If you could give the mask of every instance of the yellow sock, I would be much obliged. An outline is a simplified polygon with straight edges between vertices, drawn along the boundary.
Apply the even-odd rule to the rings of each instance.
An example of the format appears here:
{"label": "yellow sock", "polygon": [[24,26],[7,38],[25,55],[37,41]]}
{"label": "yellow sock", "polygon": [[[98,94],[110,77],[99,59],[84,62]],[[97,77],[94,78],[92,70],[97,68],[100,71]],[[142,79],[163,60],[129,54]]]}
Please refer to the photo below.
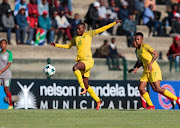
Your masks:
{"label": "yellow sock", "polygon": [[164,91],[164,95],[173,99],[176,101],[177,99],[177,97],[172,93],[168,90],[167,89]]}
{"label": "yellow sock", "polygon": [[74,71],[74,72],[77,78],[81,88],[85,89],[85,86],[82,78],[82,74],[81,74],[80,70],[78,70]]}
{"label": "yellow sock", "polygon": [[153,104],[151,100],[148,92],[147,92],[143,94],[143,97],[146,101],[149,106],[153,106]]}
{"label": "yellow sock", "polygon": [[100,100],[100,99],[95,93],[93,89],[92,89],[90,85],[89,86],[87,90],[91,97],[97,102],[101,101]]}

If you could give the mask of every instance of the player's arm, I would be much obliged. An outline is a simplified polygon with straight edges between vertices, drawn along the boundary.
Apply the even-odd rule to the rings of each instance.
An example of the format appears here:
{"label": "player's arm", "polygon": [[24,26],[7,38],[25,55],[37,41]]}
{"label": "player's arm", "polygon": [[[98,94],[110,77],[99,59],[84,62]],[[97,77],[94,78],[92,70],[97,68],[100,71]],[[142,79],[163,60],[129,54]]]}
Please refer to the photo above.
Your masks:
{"label": "player's arm", "polygon": [[97,34],[102,32],[112,27],[118,23],[122,23],[122,21],[121,20],[118,20],[114,21],[114,22],[109,24],[105,26],[95,30],[96,35]]}
{"label": "player's arm", "polygon": [[70,49],[75,43],[74,41],[74,37],[69,44],[59,44],[52,42],[49,44],[52,46],[60,48]]}
{"label": "player's arm", "polygon": [[8,64],[1,70],[0,71],[0,75],[10,67],[12,62],[8,62]]}
{"label": "player's arm", "polygon": [[176,56],[180,56],[180,53],[174,53],[176,54],[172,54],[173,60],[174,58],[175,60]]}
{"label": "player's arm", "polygon": [[148,66],[148,70],[151,71],[152,69],[152,63],[157,59],[159,55],[158,54],[158,53],[154,50],[149,52],[152,54],[153,54],[153,58],[152,59]]}
{"label": "player's arm", "polygon": [[133,68],[127,71],[130,73],[135,72],[133,73],[137,73],[138,68],[139,68],[144,64],[139,60],[137,60],[137,61]]}

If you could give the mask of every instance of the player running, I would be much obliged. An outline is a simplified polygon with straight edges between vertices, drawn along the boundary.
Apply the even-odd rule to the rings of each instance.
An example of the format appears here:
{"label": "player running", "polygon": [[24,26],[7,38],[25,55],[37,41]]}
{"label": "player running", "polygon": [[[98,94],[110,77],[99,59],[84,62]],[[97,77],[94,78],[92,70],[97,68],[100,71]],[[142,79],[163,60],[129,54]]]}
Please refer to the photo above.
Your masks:
{"label": "player running", "polygon": [[11,96],[11,92],[10,94],[9,88],[11,80],[11,73],[10,68],[12,61],[13,57],[12,52],[6,49],[7,45],[7,40],[3,39],[0,42],[1,51],[0,54],[0,85],[3,85],[4,86],[4,90],[8,98],[8,101],[9,105],[8,109],[13,109],[12,101]]}
{"label": "player running", "polygon": [[162,79],[161,71],[159,66],[156,60],[158,56],[158,53],[149,45],[144,43],[143,40],[143,35],[140,31],[135,34],[135,38],[134,45],[136,49],[136,52],[138,60],[135,65],[133,69],[129,70],[130,74],[132,71],[136,73],[138,68],[142,66],[144,67],[144,70],[140,80],[139,89],[140,92],[147,103],[148,105],[147,109],[155,109],[155,108],[152,102],[148,93],[145,89],[147,82],[151,82],[150,83],[154,91],[159,93],[165,96],[172,101],[175,100],[180,107],[180,97],[177,97],[168,90],[160,87],[160,82]]}
{"label": "player running", "polygon": [[53,42],[51,42],[51,45],[56,47],[69,49],[73,46],[76,46],[77,48],[77,59],[76,57],[77,64],[75,64],[73,68],[74,74],[75,74],[82,89],[81,94],[81,95],[86,93],[87,92],[90,94],[93,99],[97,102],[97,106],[96,110],[98,110],[102,101],[100,99],[95,93],[91,87],[92,86],[88,85],[88,81],[90,74],[90,69],[93,67],[94,63],[94,59],[92,58],[91,47],[91,43],[92,37],[93,37],[97,34],[102,32],[112,27],[118,23],[122,23],[122,21],[120,20],[116,20],[116,21],[110,24],[105,26],[98,29],[93,30],[85,32],[86,28],[84,23],[79,23],[77,26],[77,31],[78,35],[73,38],[69,44],[57,44]]}

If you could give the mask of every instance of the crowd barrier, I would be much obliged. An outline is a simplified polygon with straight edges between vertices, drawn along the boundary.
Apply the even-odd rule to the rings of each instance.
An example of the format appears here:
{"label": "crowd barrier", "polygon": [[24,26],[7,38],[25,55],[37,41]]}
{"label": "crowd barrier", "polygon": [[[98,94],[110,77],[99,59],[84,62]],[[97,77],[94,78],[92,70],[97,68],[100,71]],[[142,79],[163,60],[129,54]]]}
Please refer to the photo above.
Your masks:
{"label": "crowd barrier", "polygon": [[[17,109],[92,109],[96,108],[96,102],[92,99],[88,93],[84,94],[85,95],[80,96],[81,89],[77,81],[78,80],[59,80],[37,79],[13,79],[11,83],[10,89],[13,95],[17,95],[19,97],[18,101],[14,103],[14,108]],[[103,101],[101,108],[114,109],[139,109],[142,105],[138,88],[139,81],[128,81],[106,80],[90,80],[89,83],[96,93]],[[172,109],[172,106],[169,100],[163,96],[153,91],[151,87],[147,89],[154,104],[156,109]],[[162,81],[161,86],[169,90],[178,96],[180,96],[180,81]],[[2,86],[0,86],[0,109],[7,109],[8,105],[4,100],[5,94]],[[178,106],[175,107],[178,109]]]}

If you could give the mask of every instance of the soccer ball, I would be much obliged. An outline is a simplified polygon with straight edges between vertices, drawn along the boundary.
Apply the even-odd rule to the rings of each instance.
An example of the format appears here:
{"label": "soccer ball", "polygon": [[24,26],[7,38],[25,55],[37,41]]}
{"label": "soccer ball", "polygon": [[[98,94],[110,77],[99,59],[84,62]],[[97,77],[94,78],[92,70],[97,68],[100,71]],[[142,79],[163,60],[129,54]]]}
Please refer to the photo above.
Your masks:
{"label": "soccer ball", "polygon": [[55,67],[50,64],[49,64],[45,66],[43,70],[43,71],[47,74],[45,75],[49,77],[54,75],[55,73]]}

